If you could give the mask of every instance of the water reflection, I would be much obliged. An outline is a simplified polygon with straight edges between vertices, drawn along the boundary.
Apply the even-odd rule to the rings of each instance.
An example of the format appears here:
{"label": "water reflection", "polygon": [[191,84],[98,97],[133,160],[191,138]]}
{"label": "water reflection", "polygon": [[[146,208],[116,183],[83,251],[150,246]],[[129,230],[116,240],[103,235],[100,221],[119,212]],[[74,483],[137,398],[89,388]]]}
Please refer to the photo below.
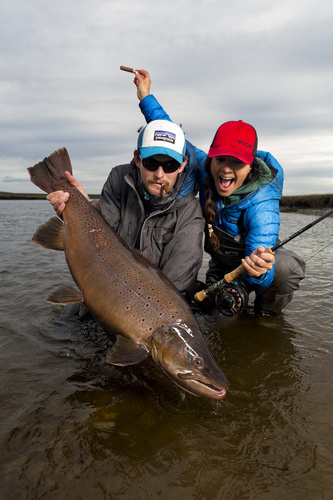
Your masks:
{"label": "water reflection", "polygon": [[[61,308],[43,303],[43,298],[55,287],[70,280],[61,252],[47,251],[29,242],[36,227],[50,216],[47,203],[33,202],[25,206],[13,201],[16,210],[2,207],[1,220],[5,227],[1,276],[4,293],[0,299],[1,363],[1,447],[0,464],[2,475],[0,494],[5,498],[167,499],[277,499],[329,498],[333,493],[331,420],[333,405],[332,385],[333,371],[331,362],[333,333],[331,284],[333,278],[331,245],[314,257],[313,236],[305,232],[301,244],[291,248],[307,259],[307,276],[283,318],[261,318],[250,316],[209,320],[199,317],[199,323],[216,360],[230,381],[230,390],[222,403],[206,400],[184,393],[162,374],[150,360],[131,367],[116,367],[105,364],[105,357],[113,341],[93,320],[74,324],[58,320]],[[283,238],[310,222],[308,216],[283,214]],[[322,230],[318,224],[314,233],[317,248],[328,244],[333,235],[333,220],[329,220]]]}

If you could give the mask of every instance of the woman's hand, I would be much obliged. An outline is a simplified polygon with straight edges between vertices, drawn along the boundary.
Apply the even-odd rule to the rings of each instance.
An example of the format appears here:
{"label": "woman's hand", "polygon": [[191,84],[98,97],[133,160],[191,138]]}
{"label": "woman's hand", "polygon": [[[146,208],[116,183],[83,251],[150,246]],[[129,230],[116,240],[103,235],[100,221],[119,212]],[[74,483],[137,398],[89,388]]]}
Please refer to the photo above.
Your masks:
{"label": "woman's hand", "polygon": [[252,252],[250,256],[246,256],[242,261],[245,270],[251,277],[258,278],[272,268],[272,267],[275,262],[274,254],[265,252],[265,248],[263,246],[259,246],[257,249]]}
{"label": "woman's hand", "polygon": [[136,85],[137,89],[137,94],[138,98],[140,101],[145,97],[150,94],[150,91],[151,81],[149,73],[145,70],[143,69],[139,69],[141,70],[136,70],[136,73],[134,79],[134,84]]}
{"label": "woman's hand", "polygon": [[[46,197],[52,205],[58,216],[60,216],[65,208],[65,205],[68,200],[70,196],[68,192],[60,191],[49,193]],[[90,201],[89,197],[80,183],[66,170],[65,175],[68,181],[74,186]]]}

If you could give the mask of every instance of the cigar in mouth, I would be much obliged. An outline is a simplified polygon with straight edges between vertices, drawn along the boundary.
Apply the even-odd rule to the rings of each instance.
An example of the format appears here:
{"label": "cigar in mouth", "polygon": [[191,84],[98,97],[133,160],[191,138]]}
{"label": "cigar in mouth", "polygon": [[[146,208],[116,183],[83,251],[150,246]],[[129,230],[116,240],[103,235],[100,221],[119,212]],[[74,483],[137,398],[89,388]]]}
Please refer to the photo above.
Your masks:
{"label": "cigar in mouth", "polygon": [[123,66],[121,64],[120,69],[120,70],[136,74],[137,72],[137,70],[129,67]]}
{"label": "cigar in mouth", "polygon": [[163,184],[162,187],[165,191],[167,193],[169,193],[171,190],[170,186],[168,185],[170,184]]}

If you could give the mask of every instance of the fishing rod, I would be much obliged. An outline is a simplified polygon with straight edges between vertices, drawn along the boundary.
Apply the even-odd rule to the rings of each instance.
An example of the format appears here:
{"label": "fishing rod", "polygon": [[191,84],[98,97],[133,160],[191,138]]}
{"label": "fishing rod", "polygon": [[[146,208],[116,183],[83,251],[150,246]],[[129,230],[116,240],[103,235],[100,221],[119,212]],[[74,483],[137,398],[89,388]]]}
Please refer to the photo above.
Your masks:
{"label": "fishing rod", "polygon": [[[223,314],[231,316],[238,313],[239,311],[235,312],[241,303],[246,307],[247,301],[246,294],[242,288],[238,284],[234,287],[227,287],[224,292],[222,298],[224,302],[224,310]],[[246,272],[244,267],[242,264],[224,276],[224,278],[212,284],[206,288],[196,293],[194,297],[197,302],[201,302],[213,293],[220,290],[228,285],[239,276]],[[313,221],[282,241],[277,243],[272,248],[268,247],[264,252],[273,254],[276,250],[312,227],[333,213],[333,209]]]}

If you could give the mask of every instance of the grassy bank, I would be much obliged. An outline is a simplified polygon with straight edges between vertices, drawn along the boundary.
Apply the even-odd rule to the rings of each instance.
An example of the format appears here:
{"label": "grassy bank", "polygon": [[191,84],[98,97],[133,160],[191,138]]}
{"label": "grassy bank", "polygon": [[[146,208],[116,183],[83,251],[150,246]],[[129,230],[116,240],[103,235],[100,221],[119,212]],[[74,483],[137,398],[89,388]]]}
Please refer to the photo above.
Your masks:
{"label": "grassy bank", "polygon": [[305,209],[315,209],[313,210],[322,209],[328,209],[333,208],[333,194],[324,194],[320,195],[307,195],[287,196],[283,196],[281,200],[280,205],[281,211],[288,209],[292,210]]}
{"label": "grassy bank", "polygon": [[[322,209],[328,209],[333,208],[333,194],[325,194],[317,195],[312,195],[283,196],[280,203],[281,211],[305,209],[311,209],[315,210]],[[19,193],[21,194],[6,192],[0,192],[0,200],[26,200],[45,199],[46,195],[42,193],[34,194],[29,194]],[[91,199],[95,198],[99,198],[99,195],[89,195]]]}

